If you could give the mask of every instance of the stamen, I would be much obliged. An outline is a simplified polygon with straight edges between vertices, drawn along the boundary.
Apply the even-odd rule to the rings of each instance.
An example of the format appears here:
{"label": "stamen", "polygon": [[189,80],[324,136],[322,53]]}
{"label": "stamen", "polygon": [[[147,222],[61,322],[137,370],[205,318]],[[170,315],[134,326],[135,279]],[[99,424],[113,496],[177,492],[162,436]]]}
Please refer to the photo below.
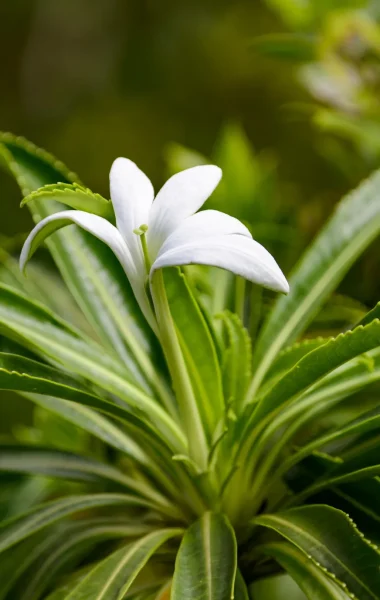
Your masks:
{"label": "stamen", "polygon": [[151,266],[147,244],[146,237],[146,233],[148,230],[148,225],[144,224],[143,224],[138,228],[133,231],[133,233],[134,233],[140,237],[142,249],[143,250],[144,260],[147,273],[149,274]]}

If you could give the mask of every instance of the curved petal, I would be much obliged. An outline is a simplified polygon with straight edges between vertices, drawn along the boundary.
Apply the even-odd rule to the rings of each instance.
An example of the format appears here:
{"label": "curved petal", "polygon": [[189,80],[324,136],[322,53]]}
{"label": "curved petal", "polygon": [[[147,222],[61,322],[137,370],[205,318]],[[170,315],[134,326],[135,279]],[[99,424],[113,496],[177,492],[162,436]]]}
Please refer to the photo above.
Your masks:
{"label": "curved petal", "polygon": [[23,272],[27,262],[46,238],[56,231],[70,224],[76,224],[102,241],[110,247],[120,262],[129,278],[135,279],[137,274],[129,249],[117,228],[110,223],[105,219],[96,215],[82,211],[72,210],[58,212],[49,216],[39,222],[34,228],[29,235],[23,246],[20,258],[20,267]]}
{"label": "curved petal", "polygon": [[133,231],[144,224],[148,224],[149,214],[152,204],[154,196],[154,192],[153,187],[148,177],[139,169],[135,163],[128,159],[120,157],[115,160],[111,168],[110,175],[110,192],[116,218],[116,224],[121,234],[126,241],[139,268],[144,266],[143,256],[139,239]]}
{"label": "curved petal", "polygon": [[183,220],[198,211],[219,183],[222,173],[218,167],[210,165],[202,165],[182,171],[169,179],[157,194],[151,209],[147,237],[148,245],[151,257],[155,257],[166,239],[178,226]]}
{"label": "curved petal", "polygon": [[203,240],[224,235],[237,234],[250,238],[252,237],[246,226],[241,223],[238,219],[224,213],[214,210],[205,210],[191,216],[184,220],[166,240],[159,251],[159,255],[176,248],[176,247]]}
{"label": "curved petal", "polygon": [[223,268],[256,283],[279,292],[288,293],[289,287],[286,279],[273,257],[263,246],[251,238],[241,235],[231,234],[233,235],[224,235],[177,246],[171,250],[160,254],[152,267],[150,277],[157,269],[169,266],[176,266],[194,264],[201,264]]}
{"label": "curved petal", "polygon": [[121,264],[129,280],[135,296],[146,319],[154,331],[156,331],[156,325],[154,316],[146,293],[143,279],[137,270],[129,249],[118,229],[102,217],[82,211],[72,210],[67,210],[48,216],[37,224],[29,235],[23,246],[20,258],[20,267],[23,272],[27,262],[37,249],[49,235],[68,225],[75,224],[79,226],[93,235],[106,244],[113,252]]}

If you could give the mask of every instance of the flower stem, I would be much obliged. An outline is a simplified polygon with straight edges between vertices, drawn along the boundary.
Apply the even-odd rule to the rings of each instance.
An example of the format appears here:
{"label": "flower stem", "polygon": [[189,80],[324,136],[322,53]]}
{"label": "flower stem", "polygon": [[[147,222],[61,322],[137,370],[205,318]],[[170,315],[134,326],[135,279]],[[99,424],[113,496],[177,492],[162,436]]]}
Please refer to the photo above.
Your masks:
{"label": "flower stem", "polygon": [[144,260],[147,273],[151,272],[150,271],[151,266],[148,249],[146,238],[146,233],[143,233],[140,238],[144,256]]}
{"label": "flower stem", "polygon": [[236,278],[235,289],[235,313],[239,316],[240,320],[244,323],[245,297],[246,282],[244,278],[237,276]]}
{"label": "flower stem", "polygon": [[146,273],[149,274],[151,268],[151,264],[149,254],[146,237],[146,234],[148,230],[148,225],[144,224],[141,225],[141,226],[133,231],[136,235],[140,237],[140,240],[142,248],[144,258],[144,262],[146,270]]}
{"label": "flower stem", "polygon": [[181,419],[187,433],[189,455],[199,466],[203,470],[207,470],[208,452],[208,444],[189,375],[171,314],[165,288],[162,270],[156,270],[151,283],[151,290],[158,324],[160,339],[172,379],[179,407]]}

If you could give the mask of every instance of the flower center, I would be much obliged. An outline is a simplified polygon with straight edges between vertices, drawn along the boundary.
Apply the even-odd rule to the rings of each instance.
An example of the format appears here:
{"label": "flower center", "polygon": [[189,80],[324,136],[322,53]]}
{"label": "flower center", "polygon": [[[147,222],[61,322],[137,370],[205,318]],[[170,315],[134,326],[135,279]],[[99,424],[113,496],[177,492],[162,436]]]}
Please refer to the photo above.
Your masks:
{"label": "flower center", "polygon": [[148,230],[148,225],[144,224],[143,224],[138,228],[133,231],[133,232],[140,237],[141,244],[143,253],[146,270],[148,274],[149,274],[151,267],[151,262],[149,256],[147,242],[146,237],[146,233]]}

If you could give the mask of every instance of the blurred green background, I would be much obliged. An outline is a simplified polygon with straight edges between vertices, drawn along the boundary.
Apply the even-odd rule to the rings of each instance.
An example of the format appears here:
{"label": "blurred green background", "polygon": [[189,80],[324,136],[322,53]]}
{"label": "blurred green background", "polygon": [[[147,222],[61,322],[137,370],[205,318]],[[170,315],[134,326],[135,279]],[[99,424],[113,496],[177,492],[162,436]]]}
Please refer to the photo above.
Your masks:
{"label": "blurred green background", "polygon": [[[121,154],[132,159],[151,177],[157,190],[173,171],[206,160],[221,164],[225,174],[225,188],[214,198],[213,205],[248,222],[256,238],[272,250],[281,267],[288,273],[301,251],[318,230],[341,197],[380,164],[380,0],[64,0],[0,0],[0,129],[25,136],[53,153],[72,168],[90,188],[108,197],[108,173],[113,159]],[[20,242],[33,223],[26,209],[19,209],[19,190],[7,175],[0,171],[0,196],[1,200],[0,241],[17,254]],[[380,244],[376,241],[342,283],[340,291],[370,308],[379,298]]]}
{"label": "blurred green background", "polygon": [[[348,62],[355,62],[359,52],[376,55],[378,44],[364,26],[353,32],[357,11],[374,25],[377,4],[350,0],[180,0],[66,0],[62,2],[47,0],[1,0],[0,10],[1,93],[0,98],[0,128],[21,134],[54,153],[79,173],[88,186],[104,194],[108,194],[108,173],[112,160],[120,154],[132,158],[149,174],[158,188],[166,178],[169,143],[175,142],[210,156],[224,124],[231,121],[240,123],[256,151],[271,156],[277,165],[282,205],[296,211],[297,226],[308,238],[316,231],[339,197],[377,164],[378,155],[371,147],[364,151],[343,132],[330,131],[327,123],[317,125],[316,105],[339,107],[339,115],[357,117],[358,107],[351,103],[344,78],[337,67],[330,81],[313,82],[314,87],[331,88],[312,94],[300,75],[307,62],[326,63],[326,55],[346,51]],[[27,230],[31,223],[27,211],[18,209],[18,194],[13,184],[1,174],[1,232],[9,235]],[[315,56],[305,39],[312,40],[316,47]],[[368,108],[362,111],[361,118],[368,118]],[[380,150],[380,134],[375,144]],[[267,39],[280,33],[279,39]]]}

